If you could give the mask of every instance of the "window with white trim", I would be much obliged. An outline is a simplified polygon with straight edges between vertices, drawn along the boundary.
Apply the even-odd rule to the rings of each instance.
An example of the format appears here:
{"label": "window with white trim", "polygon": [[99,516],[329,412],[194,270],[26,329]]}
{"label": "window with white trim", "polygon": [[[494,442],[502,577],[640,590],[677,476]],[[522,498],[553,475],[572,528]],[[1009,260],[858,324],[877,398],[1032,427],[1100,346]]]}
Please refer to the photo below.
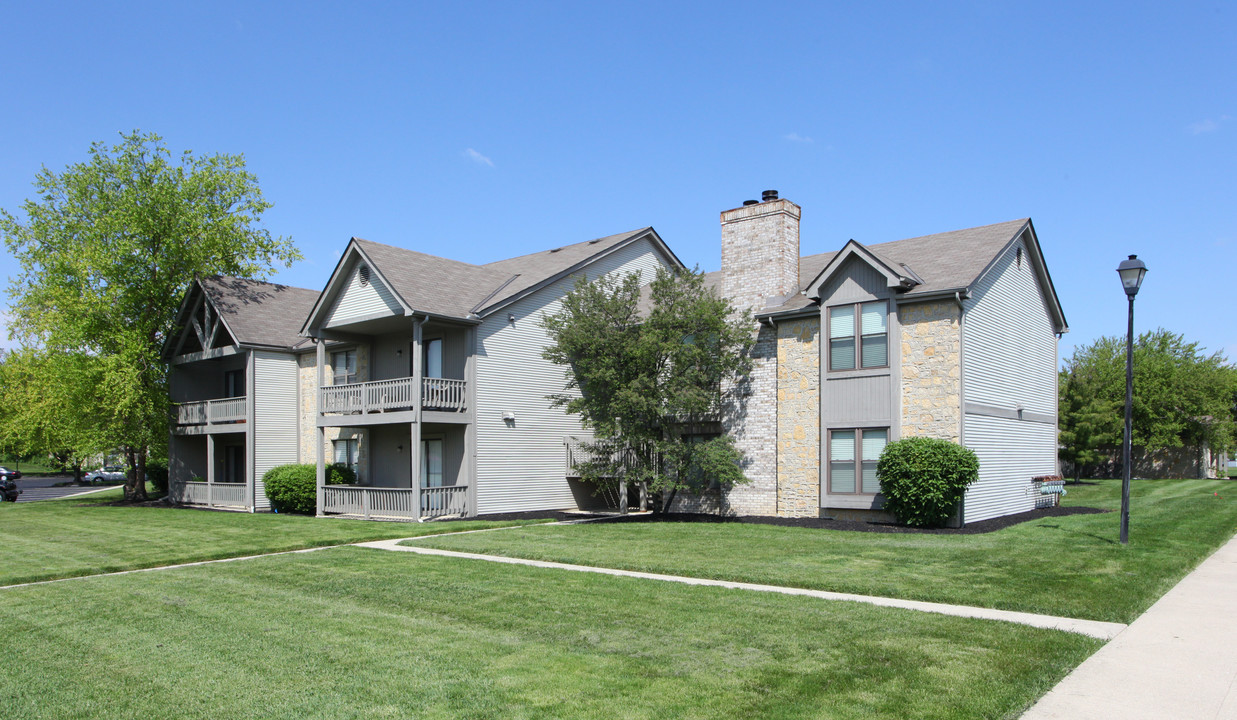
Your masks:
{"label": "window with white trim", "polygon": [[885,428],[864,428],[860,429],[837,429],[829,431],[829,494],[876,494],[881,490],[876,473],[876,464],[888,440],[889,429]]}
{"label": "window with white trim", "polygon": [[338,439],[333,442],[334,456],[334,463],[348,466],[355,474],[358,470],[359,448],[359,441],[355,438],[348,439]]}
{"label": "window with white trim", "polygon": [[345,350],[333,352],[331,356],[331,362],[333,373],[333,385],[339,385],[348,384],[357,382],[356,350]]}
{"label": "window with white trim", "polygon": [[833,371],[888,367],[888,350],[887,301],[882,301],[860,303],[829,308],[829,370]]}

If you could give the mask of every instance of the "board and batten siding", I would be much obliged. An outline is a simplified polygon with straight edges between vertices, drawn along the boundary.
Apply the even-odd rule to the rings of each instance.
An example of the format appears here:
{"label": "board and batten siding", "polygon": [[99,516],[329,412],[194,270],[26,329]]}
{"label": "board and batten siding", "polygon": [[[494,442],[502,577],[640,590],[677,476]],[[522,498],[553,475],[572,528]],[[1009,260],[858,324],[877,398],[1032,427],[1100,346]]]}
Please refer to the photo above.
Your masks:
{"label": "board and batten siding", "polygon": [[1034,509],[1036,499],[1028,491],[1032,477],[1057,473],[1057,340],[1041,287],[1032,267],[1024,236],[1007,248],[973,290],[971,298],[964,301],[962,356],[963,403],[963,444],[975,451],[980,461],[980,480],[968,490],[964,502],[964,522],[973,522]]}
{"label": "board and batten siding", "polygon": [[[486,319],[478,329],[476,363],[476,452],[477,510],[478,514],[572,508],[577,505],[566,479],[564,437],[585,435],[577,418],[552,405],[546,396],[564,390],[564,368],[542,358],[542,351],[550,342],[541,322],[544,316],[561,311],[561,298],[572,289],[576,281],[574,276],[562,279],[502,309]],[[669,264],[648,240],[641,239],[600,259],[586,269],[590,280],[609,273],[625,274],[639,270],[642,283],[652,282],[658,266]],[[503,419],[504,412],[514,413],[516,419],[509,425]],[[509,312],[515,316],[514,322],[507,321]]]}
{"label": "board and batten siding", "polygon": [[266,472],[276,466],[298,462],[298,366],[296,357],[292,354],[262,351],[254,351],[254,469],[254,507],[258,510],[269,509],[270,505],[261,480]]}
{"label": "board and batten siding", "polygon": [[369,318],[403,314],[402,306],[393,293],[378,277],[376,273],[371,270],[368,282],[362,283],[358,269],[364,263],[354,261],[349,271],[347,284],[334,303],[326,319],[325,327],[331,327]]}

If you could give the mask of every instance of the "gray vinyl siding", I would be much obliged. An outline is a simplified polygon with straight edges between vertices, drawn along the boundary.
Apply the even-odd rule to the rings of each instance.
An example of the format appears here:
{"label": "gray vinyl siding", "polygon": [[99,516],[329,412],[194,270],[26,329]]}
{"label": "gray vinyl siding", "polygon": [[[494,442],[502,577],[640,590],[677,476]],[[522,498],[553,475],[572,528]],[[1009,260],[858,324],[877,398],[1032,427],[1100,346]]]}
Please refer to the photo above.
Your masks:
{"label": "gray vinyl siding", "polygon": [[327,316],[325,328],[376,316],[403,315],[402,307],[392,292],[379,279],[376,272],[371,271],[369,283],[362,285],[358,273],[359,264],[355,263],[349,272],[347,285],[336,300]]}
{"label": "gray vinyl siding", "polygon": [[[963,347],[965,402],[1013,409],[1020,404],[1025,411],[1056,415],[1056,376],[1057,344],[1052,322],[1022,240],[1007,249],[973,291],[970,299],[965,301],[965,341]],[[1024,253],[1021,268],[1016,265],[1016,251],[1021,247]]]}
{"label": "gray vinyl siding", "polygon": [[[980,480],[968,490],[964,505],[966,523],[1034,509],[1034,498],[1026,493],[1031,477],[1057,473],[1056,415],[1057,411],[1057,341],[1044,298],[1022,238],[1007,249],[974,288],[971,298],[965,301],[962,353],[964,406],[963,443],[975,451],[980,461]],[[1016,262],[1019,247],[1024,251],[1020,268]]]}
{"label": "gray vinyl siding", "polygon": [[279,465],[298,462],[298,415],[297,402],[298,366],[294,354],[254,351],[254,434],[255,441],[253,474],[255,493],[255,509],[266,509],[270,507],[262,482],[263,475],[270,469]]}
{"label": "gray vinyl siding", "polygon": [[[564,369],[543,359],[540,354],[549,341],[540,319],[561,309],[561,299],[575,284],[575,277],[561,279],[488,317],[478,329],[476,364],[476,444],[477,510],[480,514],[576,507],[575,501],[565,477],[563,438],[583,435],[578,419],[551,405],[545,396],[563,390]],[[587,271],[591,279],[607,273],[640,271],[642,283],[652,281],[657,267],[667,263],[647,240],[638,241],[597,261]],[[501,419],[506,410],[515,413],[515,420],[510,426]],[[508,313],[514,314],[515,322],[508,322]]]}
{"label": "gray vinyl siding", "polygon": [[980,480],[968,489],[964,502],[964,522],[969,523],[1035,509],[1035,497],[1029,493],[1031,477],[1056,474],[1056,426],[1050,424],[968,414],[964,419],[965,444],[976,453],[980,464]]}

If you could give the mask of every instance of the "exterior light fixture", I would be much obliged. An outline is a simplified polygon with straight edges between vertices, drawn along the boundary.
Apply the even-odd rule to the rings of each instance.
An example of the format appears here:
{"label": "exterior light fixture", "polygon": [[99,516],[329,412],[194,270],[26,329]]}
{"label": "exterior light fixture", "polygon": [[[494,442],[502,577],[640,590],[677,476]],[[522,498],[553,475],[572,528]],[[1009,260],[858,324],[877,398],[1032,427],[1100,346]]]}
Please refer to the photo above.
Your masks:
{"label": "exterior light fixture", "polygon": [[1125,418],[1123,445],[1123,475],[1120,532],[1120,544],[1128,545],[1129,504],[1131,474],[1132,404],[1133,395],[1132,374],[1133,317],[1134,300],[1147,271],[1145,264],[1134,255],[1129,255],[1128,259],[1121,262],[1117,269],[1128,300]]}

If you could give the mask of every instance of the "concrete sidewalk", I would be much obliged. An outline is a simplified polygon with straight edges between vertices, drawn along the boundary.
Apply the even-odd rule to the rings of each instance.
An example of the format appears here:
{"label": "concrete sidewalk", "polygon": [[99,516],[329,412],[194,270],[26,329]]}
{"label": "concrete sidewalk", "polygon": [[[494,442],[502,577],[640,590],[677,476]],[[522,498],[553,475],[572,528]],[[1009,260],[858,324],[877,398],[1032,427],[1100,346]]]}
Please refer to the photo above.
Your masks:
{"label": "concrete sidewalk", "polygon": [[1077,668],[1022,716],[1022,720],[1094,718],[1201,720],[1237,720],[1237,536],[1200,565],[1126,629]]}

